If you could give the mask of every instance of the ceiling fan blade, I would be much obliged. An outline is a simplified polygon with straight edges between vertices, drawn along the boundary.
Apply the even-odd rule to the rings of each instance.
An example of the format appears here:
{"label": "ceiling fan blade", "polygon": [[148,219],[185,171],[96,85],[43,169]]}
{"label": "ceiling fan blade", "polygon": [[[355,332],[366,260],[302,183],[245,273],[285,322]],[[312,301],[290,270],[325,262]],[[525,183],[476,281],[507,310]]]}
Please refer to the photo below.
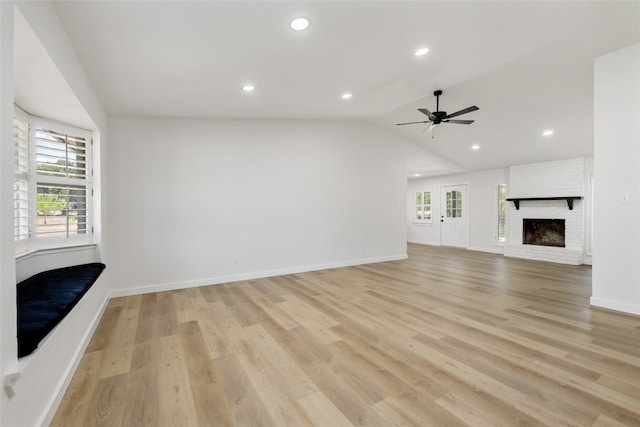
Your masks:
{"label": "ceiling fan blade", "polygon": [[442,121],[448,123],[463,124],[470,124],[474,122],[474,120],[466,120],[454,119],[452,120],[444,120]]}
{"label": "ceiling fan blade", "polygon": [[435,117],[428,109],[424,108],[420,108],[417,110],[424,114],[428,116],[431,121],[432,121],[436,118]]}
{"label": "ceiling fan blade", "polygon": [[400,123],[396,124],[397,126],[402,125],[414,124],[423,123],[430,123],[431,121],[432,120],[429,120],[425,121],[420,121],[412,122]]}
{"label": "ceiling fan blade", "polygon": [[428,126],[428,127],[423,130],[423,133],[427,133],[427,132],[432,130],[436,125],[432,123],[432,124]]}
{"label": "ceiling fan blade", "polygon": [[478,110],[480,109],[476,106],[472,106],[462,110],[452,113],[446,116],[445,119],[453,118],[454,117],[464,114],[474,111]]}

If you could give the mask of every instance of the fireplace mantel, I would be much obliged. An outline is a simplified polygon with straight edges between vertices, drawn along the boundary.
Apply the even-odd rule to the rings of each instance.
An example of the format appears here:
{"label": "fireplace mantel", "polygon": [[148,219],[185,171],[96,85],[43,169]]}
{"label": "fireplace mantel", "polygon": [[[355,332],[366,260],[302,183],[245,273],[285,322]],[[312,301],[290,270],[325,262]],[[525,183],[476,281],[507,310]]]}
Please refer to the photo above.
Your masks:
{"label": "fireplace mantel", "polygon": [[581,196],[564,196],[562,197],[534,197],[512,198],[506,198],[507,201],[513,201],[515,206],[516,210],[519,210],[521,200],[522,201],[535,201],[558,200],[566,200],[568,205],[569,210],[573,210],[573,200],[581,200],[584,198]]}

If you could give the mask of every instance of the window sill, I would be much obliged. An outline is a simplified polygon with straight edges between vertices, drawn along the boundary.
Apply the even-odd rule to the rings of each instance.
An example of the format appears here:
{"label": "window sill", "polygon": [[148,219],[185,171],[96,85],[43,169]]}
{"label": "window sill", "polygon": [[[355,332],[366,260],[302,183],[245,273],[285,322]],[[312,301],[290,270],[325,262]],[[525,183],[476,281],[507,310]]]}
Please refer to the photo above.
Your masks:
{"label": "window sill", "polygon": [[98,245],[95,243],[79,243],[79,244],[60,246],[48,248],[29,249],[15,254],[15,262],[23,261],[35,256],[50,254],[70,252],[79,251],[84,250],[92,247],[94,248]]}

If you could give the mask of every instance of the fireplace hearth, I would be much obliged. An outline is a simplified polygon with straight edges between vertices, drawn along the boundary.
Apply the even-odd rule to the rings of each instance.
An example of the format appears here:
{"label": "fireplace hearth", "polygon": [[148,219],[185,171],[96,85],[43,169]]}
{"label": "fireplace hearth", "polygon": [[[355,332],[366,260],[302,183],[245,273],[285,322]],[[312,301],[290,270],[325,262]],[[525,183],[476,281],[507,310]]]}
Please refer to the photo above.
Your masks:
{"label": "fireplace hearth", "polygon": [[557,247],[565,247],[565,219],[537,219],[523,218],[523,226],[522,243],[526,245],[552,246]]}

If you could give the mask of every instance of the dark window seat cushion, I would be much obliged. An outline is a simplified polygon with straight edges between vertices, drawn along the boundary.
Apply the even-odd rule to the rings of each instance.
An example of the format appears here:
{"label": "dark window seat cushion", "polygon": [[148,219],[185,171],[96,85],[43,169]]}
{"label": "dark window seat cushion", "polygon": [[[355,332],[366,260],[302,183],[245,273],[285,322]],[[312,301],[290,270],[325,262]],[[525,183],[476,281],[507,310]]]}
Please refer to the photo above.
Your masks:
{"label": "dark window seat cushion", "polygon": [[106,266],[101,263],[90,263],[41,272],[17,284],[17,319],[18,357],[23,357],[33,352],[37,347],[39,343],[71,310],[94,283]]}

